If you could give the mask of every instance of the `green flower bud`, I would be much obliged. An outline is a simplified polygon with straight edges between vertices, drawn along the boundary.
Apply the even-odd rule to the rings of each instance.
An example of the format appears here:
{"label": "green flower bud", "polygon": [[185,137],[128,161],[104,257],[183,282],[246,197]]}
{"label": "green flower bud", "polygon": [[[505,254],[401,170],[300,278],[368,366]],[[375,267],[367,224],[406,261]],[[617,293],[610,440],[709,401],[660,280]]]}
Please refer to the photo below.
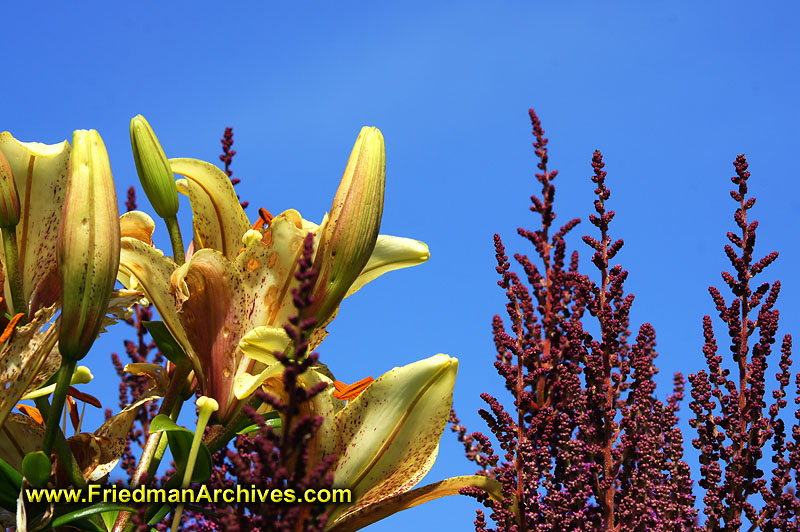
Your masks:
{"label": "green flower bud", "polygon": [[46,486],[51,475],[52,465],[49,457],[41,451],[36,451],[27,454],[23,459],[22,466],[23,474],[32,486],[40,488]]}
{"label": "green flower bud", "polygon": [[71,360],[80,360],[89,350],[100,329],[117,275],[120,253],[120,231],[117,201],[107,153],[100,135],[94,130],[74,131],[68,170],[68,182],[57,246],[58,267],[61,284],[61,322],[59,336],[59,347],[62,357]]}
{"label": "green flower bud", "polygon": [[16,227],[20,218],[20,206],[17,188],[12,173],[10,165],[4,154],[0,150],[0,227],[5,228],[9,228]]}
{"label": "green flower bud", "polygon": [[315,257],[314,268],[319,274],[313,293],[314,302],[311,311],[320,324],[324,323],[333,313],[367,263],[375,247],[382,217],[385,177],[385,149],[383,136],[376,127],[364,127],[358,136],[333,202],[328,220],[323,230]]}
{"label": "green flower bud", "polygon": [[177,213],[179,204],[175,180],[168,160],[155,134],[146,119],[142,115],[138,115],[131,120],[130,129],[131,142],[134,159],[138,175],[143,188],[156,213],[162,218],[173,218]]}

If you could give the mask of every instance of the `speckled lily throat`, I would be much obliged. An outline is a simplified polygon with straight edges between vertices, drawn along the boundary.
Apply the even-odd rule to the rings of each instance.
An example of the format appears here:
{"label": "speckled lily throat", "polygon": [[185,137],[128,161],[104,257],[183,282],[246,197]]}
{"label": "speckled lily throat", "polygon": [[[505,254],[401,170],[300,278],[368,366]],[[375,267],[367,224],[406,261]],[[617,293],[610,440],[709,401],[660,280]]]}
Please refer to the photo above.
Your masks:
{"label": "speckled lily throat", "polygon": [[[217,421],[224,422],[234,415],[240,402],[254,392],[277,362],[273,352],[285,349],[289,342],[282,326],[295,311],[290,291],[299,283],[293,276],[306,234],[315,234],[315,267],[331,273],[317,295],[326,300],[325,314],[311,340],[315,347],[326,336],[325,327],[336,314],[340,301],[387,271],[420,264],[429,258],[428,246],[416,240],[377,234],[382,210],[385,164],[383,137],[376,128],[365,128],[355,144],[332,209],[338,216],[324,217],[320,226],[305,219],[295,210],[288,210],[252,227],[226,174],[212,164],[192,159],[170,159],[171,170],[185,177],[177,182],[179,192],[189,197],[193,213],[193,251],[181,267],[153,246],[152,237],[155,225],[148,215],[134,211],[121,217],[122,236],[119,280],[127,286],[141,288],[157,309],[169,331],[187,354],[204,394],[218,401],[220,408],[216,415]],[[316,255],[323,241],[328,243],[324,255]],[[370,239],[362,241],[365,232]]]}

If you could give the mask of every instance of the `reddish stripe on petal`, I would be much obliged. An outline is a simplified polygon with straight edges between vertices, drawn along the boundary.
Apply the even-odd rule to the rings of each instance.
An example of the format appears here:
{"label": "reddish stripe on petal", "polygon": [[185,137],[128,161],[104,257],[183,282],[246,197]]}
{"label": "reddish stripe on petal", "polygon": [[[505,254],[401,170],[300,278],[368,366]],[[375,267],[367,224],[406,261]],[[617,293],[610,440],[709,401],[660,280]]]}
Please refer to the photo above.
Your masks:
{"label": "reddish stripe on petal", "polygon": [[[202,393],[217,400],[220,406],[217,416],[224,421],[232,404],[232,387],[241,355],[237,348],[243,331],[249,324],[245,307],[246,297],[239,272],[221,253],[206,248],[196,252],[186,267],[175,271],[180,274],[173,275],[172,282],[176,294],[181,300],[178,315],[203,372]],[[184,294],[180,283],[184,283],[189,297]]]}

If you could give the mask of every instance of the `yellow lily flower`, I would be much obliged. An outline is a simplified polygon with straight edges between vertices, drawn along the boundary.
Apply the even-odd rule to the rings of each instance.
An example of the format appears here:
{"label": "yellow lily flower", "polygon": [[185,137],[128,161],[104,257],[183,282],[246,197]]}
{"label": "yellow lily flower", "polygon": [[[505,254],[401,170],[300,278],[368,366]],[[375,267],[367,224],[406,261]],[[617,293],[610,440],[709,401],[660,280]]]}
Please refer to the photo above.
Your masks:
{"label": "yellow lily flower", "polygon": [[[19,254],[19,270],[22,277],[22,289],[24,298],[28,305],[28,319],[32,318],[37,310],[50,306],[58,300],[59,291],[58,285],[56,244],[66,190],[67,170],[70,153],[70,147],[66,140],[58,144],[48,145],[35,142],[19,142],[7,131],[0,134],[0,150],[8,161],[21,202],[19,222],[16,226],[16,237]],[[4,279],[3,290],[3,299],[12,315],[21,310],[11,308],[12,300],[9,279]]]}
{"label": "yellow lily flower", "polygon": [[[59,310],[59,283],[57,267],[57,240],[65,197],[70,146],[66,140],[58,144],[48,145],[36,142],[20,142],[7,131],[0,134],[0,149],[11,171],[20,202],[20,217],[14,231],[19,263],[18,267],[24,304],[27,308],[25,324],[17,327],[0,348],[0,427],[23,395],[35,389],[55,373],[60,364],[60,356],[55,346],[58,336],[58,322],[48,325]],[[24,310],[14,307],[4,250],[2,256],[2,309],[13,316]],[[117,316],[122,315],[139,294],[125,291],[114,293],[108,311]],[[106,319],[104,325],[112,322]]]}
{"label": "yellow lily flower", "polygon": [[[330,385],[326,393],[318,394],[301,409],[303,414],[323,417],[323,424],[307,446],[308,464],[312,468],[328,455],[337,457],[331,468],[334,488],[351,490],[351,502],[328,506],[327,532],[354,532],[401,511],[446,496],[458,495],[461,488],[470,487],[484,491],[488,497],[498,501],[505,500],[501,484],[493,478],[477,475],[453,477],[420,487],[414,488],[432,468],[438,453],[438,444],[449,417],[459,360],[443,354],[437,355],[391,370],[372,382],[370,377],[350,386],[334,385],[329,378],[315,371],[308,371],[300,376],[300,384],[308,389],[323,381]],[[284,389],[279,372],[263,385],[272,393]],[[355,390],[343,407],[337,404],[337,390],[343,388]]]}
{"label": "yellow lily flower", "polygon": [[[204,394],[217,400],[221,407],[215,416],[224,423],[236,409],[236,405],[260,384],[257,380],[264,369],[274,361],[273,352],[287,347],[288,339],[282,327],[295,312],[291,290],[300,283],[293,277],[307,233],[318,235],[331,234],[340,242],[349,243],[340,231],[326,231],[327,224],[342,223],[351,233],[358,225],[360,216],[368,226],[379,222],[381,210],[373,208],[383,195],[383,167],[369,158],[370,172],[363,171],[363,153],[383,152],[382,136],[369,129],[359,137],[339,189],[372,185],[367,194],[354,194],[343,214],[335,221],[325,217],[320,225],[307,221],[296,210],[288,210],[271,219],[267,216],[251,226],[228,178],[221,170],[209,163],[192,159],[170,159],[171,170],[185,177],[177,182],[178,191],[189,197],[193,211],[194,251],[181,268],[152,245],[154,221],[142,212],[131,212],[121,217],[121,252],[119,280],[128,287],[140,287],[155,306],[169,331],[188,355]],[[338,255],[351,257],[351,263],[334,265],[331,270],[338,272],[357,265],[356,274],[338,275],[338,284],[325,286],[319,292],[335,299],[332,312],[320,322],[312,338],[313,349],[326,335],[324,327],[333,317],[341,299],[354,293],[368,282],[389,271],[422,263],[429,257],[427,245],[415,240],[377,234],[377,227],[371,241],[358,247],[358,251]],[[240,348],[241,340],[251,348],[246,354]],[[318,267],[325,270],[327,263],[323,261]],[[346,287],[340,285],[349,276]]]}
{"label": "yellow lily flower", "polygon": [[351,489],[353,503],[333,508],[329,515],[329,528],[335,526],[338,520],[380,501],[411,489],[427,474],[436,459],[440,438],[446,426],[452,403],[452,395],[458,367],[457,359],[440,354],[390,371],[381,376],[336,414],[333,421],[334,443],[331,452],[338,458],[332,469],[335,487]]}
{"label": "yellow lily flower", "polygon": [[[300,376],[300,384],[307,389],[326,381],[331,386],[303,406],[302,414],[323,417],[322,425],[307,447],[309,469],[313,469],[324,457],[332,454],[337,458],[331,469],[334,477],[333,488],[351,489],[351,502],[328,507],[327,529],[347,528],[346,523],[357,522],[366,514],[372,514],[379,505],[387,514],[409,507],[403,499],[400,507],[392,507],[392,501],[411,490],[431,469],[437,456],[439,441],[447,423],[459,361],[442,353],[401,367],[396,367],[370,383],[341,409],[336,406],[332,381],[315,371],[307,371]],[[281,371],[274,371],[263,385],[285,401]]]}

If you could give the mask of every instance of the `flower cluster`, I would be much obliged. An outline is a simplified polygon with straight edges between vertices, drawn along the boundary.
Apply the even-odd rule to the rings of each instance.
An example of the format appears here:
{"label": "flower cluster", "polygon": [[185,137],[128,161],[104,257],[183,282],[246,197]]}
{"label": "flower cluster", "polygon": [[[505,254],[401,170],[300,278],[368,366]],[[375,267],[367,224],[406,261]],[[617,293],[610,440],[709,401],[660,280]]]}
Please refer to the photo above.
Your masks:
{"label": "flower cluster", "polygon": [[[630,315],[634,297],[623,290],[627,272],[613,261],[624,241],[611,239],[609,227],[615,213],[605,206],[610,196],[601,153],[595,152],[592,161],[595,212],[588,219],[599,232],[599,238],[584,235],[583,240],[592,250],[591,262],[599,279],[580,273],[577,251],[567,257],[565,237],[580,221],[574,218],[553,232],[555,171],[548,168],[547,140],[535,111],[530,110],[541,195],[532,197],[531,210],[540,216],[540,226],[536,231],[518,230],[534,247],[538,262],[521,253],[513,256],[525,272],[527,286],[512,269],[499,235],[494,236],[500,286],[506,293],[508,322],[495,315],[492,326],[497,355],[494,365],[515,402],[510,410],[489,394],[481,394],[489,409],[479,411],[492,433],[493,439],[479,433],[469,434],[452,414],[453,429],[465,446],[467,457],[481,467],[478,474],[489,475],[503,484],[503,501],[488,499],[482,491],[470,487],[461,492],[476,497],[488,507],[498,530],[616,530],[691,530],[695,520],[689,465],[683,460],[683,438],[677,426],[678,405],[684,394],[684,378],[676,374],[674,392],[664,403],[655,397],[655,331],[649,323],[643,324],[631,340]],[[476,530],[485,530],[488,525],[484,512],[478,511]],[[492,440],[498,443],[504,454],[495,453]]]}
{"label": "flower cluster", "polygon": [[[758,221],[748,221],[748,212],[755,204],[755,197],[748,197],[748,165],[744,155],[739,155],[734,162],[736,175],[730,179],[738,187],[729,194],[738,205],[733,216],[739,233],[729,232],[725,252],[735,272],[723,272],[722,277],[734,297],[728,305],[720,290],[712,286],[709,291],[719,316],[727,329],[734,370],[725,368],[724,357],[719,353],[710,315],[703,318],[704,353],[707,369],[688,376],[692,386],[690,408],[693,414],[689,424],[698,432],[691,444],[700,451],[700,488],[704,491],[703,499],[706,530],[739,530],[748,521],[752,530],[798,530],[797,516],[800,508],[793,481],[800,470],[800,423],[792,424],[792,436],[787,438],[785,423],[778,415],[787,407],[786,394],[791,382],[791,335],[785,335],[782,341],[772,400],[767,404],[767,367],[777,335],[779,312],[775,307],[781,288],[780,281],[760,283],[754,290],[752,280],[779,257],[777,252],[772,252],[757,261],[754,257]],[[771,480],[767,480],[761,464],[767,444],[771,447],[773,467]],[[800,373],[795,382],[800,387]],[[800,410],[794,417],[800,419]]]}
{"label": "flower cluster", "polygon": [[[20,143],[4,132],[0,137],[0,225],[3,233],[6,294],[0,363],[0,503],[19,529],[58,527],[124,532],[135,528],[223,527],[243,530],[264,529],[277,518],[285,529],[345,529],[377,520],[408,507],[408,493],[432,467],[451,404],[458,361],[442,353],[350,385],[338,381],[312,350],[323,340],[344,299],[386,272],[426,262],[428,246],[416,240],[379,234],[384,199],[385,153],[383,136],[377,128],[363,127],[356,141],[328,215],[317,225],[291,209],[274,216],[262,207],[254,224],[246,216],[231,180],[232,129],[223,137],[225,171],[201,160],[168,158],[148,121],[139,114],[130,121],[130,137],[134,163],[144,191],[168,232],[172,254],[168,255],[154,245],[155,220],[136,209],[135,192],[128,192],[128,212],[119,217],[107,153],[97,131],[75,131],[72,146]],[[289,508],[254,504],[209,516],[183,503],[148,501],[135,507],[85,503],[76,509],[27,500],[27,488],[76,487],[103,482],[120,461],[133,489],[148,486],[186,489],[199,483],[321,489],[333,485],[350,490],[351,500]],[[77,400],[99,407],[99,401],[73,387],[92,379],[88,368],[76,366],[112,320],[106,314],[122,319],[136,329],[136,340],[124,343],[129,364],[111,356],[119,378],[120,410],[93,433],[83,431]],[[188,196],[192,211],[192,241],[185,247],[178,219],[178,193]],[[197,395],[197,424],[194,431],[176,424],[184,403]],[[61,412],[69,414],[75,435],[67,438]],[[159,478],[161,460],[171,454],[173,465]],[[34,400],[35,406],[19,403],[20,414],[9,412],[21,400]],[[39,210],[51,214],[43,222],[32,215]],[[117,279],[127,290],[111,291]]]}

